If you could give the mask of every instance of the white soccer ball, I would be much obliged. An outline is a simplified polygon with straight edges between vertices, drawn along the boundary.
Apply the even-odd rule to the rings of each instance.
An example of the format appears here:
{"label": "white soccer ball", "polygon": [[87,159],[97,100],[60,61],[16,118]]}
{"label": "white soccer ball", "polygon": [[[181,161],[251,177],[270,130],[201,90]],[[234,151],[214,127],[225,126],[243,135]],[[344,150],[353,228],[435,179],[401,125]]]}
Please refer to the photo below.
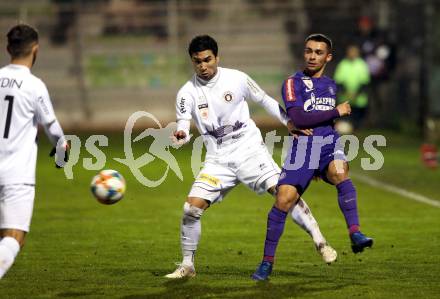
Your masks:
{"label": "white soccer ball", "polygon": [[91,190],[96,199],[101,203],[109,205],[117,202],[122,199],[126,189],[126,183],[123,177],[117,170],[101,170],[92,180],[91,185]]}

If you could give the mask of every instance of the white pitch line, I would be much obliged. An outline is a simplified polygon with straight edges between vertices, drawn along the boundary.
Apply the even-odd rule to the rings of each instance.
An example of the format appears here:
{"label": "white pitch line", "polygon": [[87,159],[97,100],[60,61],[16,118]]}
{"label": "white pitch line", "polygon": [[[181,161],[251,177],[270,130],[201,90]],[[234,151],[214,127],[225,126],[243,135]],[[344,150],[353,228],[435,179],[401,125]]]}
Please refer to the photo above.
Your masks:
{"label": "white pitch line", "polygon": [[349,174],[357,180],[358,180],[371,186],[375,187],[397,194],[410,199],[430,205],[435,207],[440,208],[440,201],[426,197],[422,195],[409,191],[399,187],[384,183],[366,176],[353,173]]}

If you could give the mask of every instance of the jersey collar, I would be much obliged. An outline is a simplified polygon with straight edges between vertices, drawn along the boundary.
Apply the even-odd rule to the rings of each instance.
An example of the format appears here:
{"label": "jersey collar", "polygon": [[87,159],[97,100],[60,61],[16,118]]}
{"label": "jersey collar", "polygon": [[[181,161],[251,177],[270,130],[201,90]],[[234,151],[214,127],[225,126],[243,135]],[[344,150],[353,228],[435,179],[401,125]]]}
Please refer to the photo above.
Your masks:
{"label": "jersey collar", "polygon": [[220,77],[221,67],[217,67],[217,72],[215,76],[209,80],[205,80],[199,77],[195,74],[196,79],[199,84],[209,87],[213,87],[215,85],[219,78]]}
{"label": "jersey collar", "polygon": [[18,64],[12,64],[12,63],[8,65],[8,67],[16,69],[20,69],[25,70],[30,73],[30,69],[26,66]]}

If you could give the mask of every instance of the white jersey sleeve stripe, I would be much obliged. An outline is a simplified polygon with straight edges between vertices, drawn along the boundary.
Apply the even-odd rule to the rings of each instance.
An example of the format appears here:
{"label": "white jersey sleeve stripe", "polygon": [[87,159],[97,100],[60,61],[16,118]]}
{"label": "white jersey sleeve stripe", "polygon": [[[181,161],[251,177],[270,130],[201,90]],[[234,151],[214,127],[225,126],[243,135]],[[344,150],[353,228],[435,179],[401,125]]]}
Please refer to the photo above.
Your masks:
{"label": "white jersey sleeve stripe", "polygon": [[41,82],[41,86],[40,86],[38,91],[37,92],[41,94],[37,99],[36,102],[36,115],[39,123],[43,125],[48,124],[52,122],[56,119],[54,112],[47,89],[44,83]]}
{"label": "white jersey sleeve stripe", "polygon": [[269,114],[279,120],[283,125],[287,125],[288,120],[288,116],[284,110],[277,101],[268,95],[260,88],[256,82],[252,80],[248,75],[247,77],[247,87],[248,85],[250,99],[262,106]]}

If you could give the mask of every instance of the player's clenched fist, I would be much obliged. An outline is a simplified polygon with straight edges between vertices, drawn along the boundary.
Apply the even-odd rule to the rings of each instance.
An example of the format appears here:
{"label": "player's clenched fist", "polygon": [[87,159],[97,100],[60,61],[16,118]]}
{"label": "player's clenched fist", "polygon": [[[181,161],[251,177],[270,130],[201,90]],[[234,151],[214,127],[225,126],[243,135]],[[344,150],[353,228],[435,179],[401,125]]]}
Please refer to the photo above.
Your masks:
{"label": "player's clenched fist", "polygon": [[346,102],[339,104],[336,108],[338,111],[340,116],[344,116],[352,114],[351,113],[351,107],[347,100]]}
{"label": "player's clenched fist", "polygon": [[178,130],[180,131],[175,131],[174,134],[174,138],[175,136],[177,140],[181,140],[186,138],[187,135],[186,134],[183,130]]}
{"label": "player's clenched fist", "polygon": [[[61,168],[65,166],[65,165],[69,160],[69,155],[70,147],[68,143],[66,142],[63,144],[57,150],[57,147],[53,147],[49,155],[50,157],[54,157],[56,153],[57,153],[57,160],[56,158],[55,164],[56,168]],[[60,156],[57,152],[57,151],[60,151],[58,152],[62,154]]]}
{"label": "player's clenched fist", "polygon": [[187,133],[183,130],[177,130],[179,131],[174,131],[172,137],[171,135],[172,145],[174,148],[178,148],[186,143],[190,140],[190,138]]}

